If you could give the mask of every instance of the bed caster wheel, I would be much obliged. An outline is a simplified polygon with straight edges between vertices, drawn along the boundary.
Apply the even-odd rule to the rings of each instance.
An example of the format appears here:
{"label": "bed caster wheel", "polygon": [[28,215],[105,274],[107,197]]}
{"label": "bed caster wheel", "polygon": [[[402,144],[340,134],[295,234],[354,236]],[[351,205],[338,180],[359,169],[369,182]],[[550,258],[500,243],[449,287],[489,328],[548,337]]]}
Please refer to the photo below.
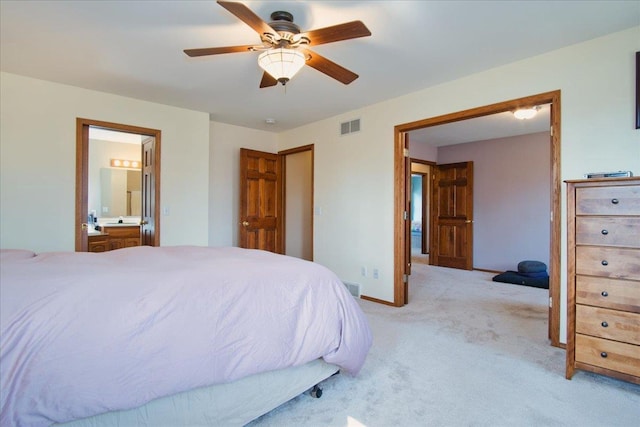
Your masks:
{"label": "bed caster wheel", "polygon": [[322,389],[317,385],[315,385],[311,390],[310,394],[311,394],[312,397],[319,398],[322,396]]}

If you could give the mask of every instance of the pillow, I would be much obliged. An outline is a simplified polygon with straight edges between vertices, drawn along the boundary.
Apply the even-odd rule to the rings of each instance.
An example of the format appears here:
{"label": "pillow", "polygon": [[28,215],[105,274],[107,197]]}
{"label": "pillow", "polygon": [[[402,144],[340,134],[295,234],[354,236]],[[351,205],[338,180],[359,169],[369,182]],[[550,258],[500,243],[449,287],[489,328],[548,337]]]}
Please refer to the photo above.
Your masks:
{"label": "pillow", "polygon": [[0,252],[0,260],[3,262],[14,260],[18,260],[31,258],[37,256],[34,252],[29,250],[15,249],[2,249]]}
{"label": "pillow", "polygon": [[533,277],[528,277],[514,271],[507,271],[505,272],[494,276],[492,280],[496,282],[509,283],[514,284],[534,287],[548,289],[549,287],[549,280],[548,276],[539,278]]}
{"label": "pillow", "polygon": [[533,273],[546,272],[547,268],[545,263],[538,261],[527,260],[521,261],[518,265],[518,272],[523,273]]}
{"label": "pillow", "polygon": [[519,272],[518,274],[521,276],[533,278],[542,278],[549,277],[548,273],[546,271],[542,271],[540,272]]}

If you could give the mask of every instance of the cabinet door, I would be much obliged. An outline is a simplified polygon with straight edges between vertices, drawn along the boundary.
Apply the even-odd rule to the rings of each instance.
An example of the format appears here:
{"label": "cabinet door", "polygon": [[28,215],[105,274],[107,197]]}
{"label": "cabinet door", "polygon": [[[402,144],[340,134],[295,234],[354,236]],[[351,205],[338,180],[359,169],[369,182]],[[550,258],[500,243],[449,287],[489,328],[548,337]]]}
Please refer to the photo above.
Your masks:
{"label": "cabinet door", "polygon": [[110,241],[110,250],[114,250],[124,248],[125,246],[125,239],[119,238],[111,238]]}
{"label": "cabinet door", "polygon": [[89,242],[88,248],[89,252],[104,252],[109,250],[108,240],[104,240]]}
{"label": "cabinet door", "polygon": [[140,238],[126,238],[128,239],[124,239],[124,246],[127,247],[131,247],[140,246]]}

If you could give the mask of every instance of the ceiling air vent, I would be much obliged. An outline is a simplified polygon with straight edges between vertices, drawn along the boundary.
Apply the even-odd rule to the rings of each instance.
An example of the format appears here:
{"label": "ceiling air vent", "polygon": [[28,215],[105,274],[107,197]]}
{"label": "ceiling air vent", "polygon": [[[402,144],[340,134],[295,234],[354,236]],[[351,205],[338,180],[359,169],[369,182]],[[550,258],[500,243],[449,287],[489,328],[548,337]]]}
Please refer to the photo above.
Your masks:
{"label": "ceiling air vent", "polygon": [[344,135],[360,131],[360,119],[356,119],[351,121],[341,123],[340,128],[340,135]]}

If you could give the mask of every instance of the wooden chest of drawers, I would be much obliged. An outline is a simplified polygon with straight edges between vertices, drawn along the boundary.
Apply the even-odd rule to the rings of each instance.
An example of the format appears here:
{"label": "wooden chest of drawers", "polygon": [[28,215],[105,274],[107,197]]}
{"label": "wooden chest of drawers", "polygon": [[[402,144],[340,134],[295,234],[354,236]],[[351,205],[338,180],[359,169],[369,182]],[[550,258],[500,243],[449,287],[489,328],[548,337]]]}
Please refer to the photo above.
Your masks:
{"label": "wooden chest of drawers", "polygon": [[567,291],[568,297],[566,377],[570,379],[576,369],[593,372],[640,384],[640,178],[621,178],[617,179],[596,179],[568,181],[568,260]]}

